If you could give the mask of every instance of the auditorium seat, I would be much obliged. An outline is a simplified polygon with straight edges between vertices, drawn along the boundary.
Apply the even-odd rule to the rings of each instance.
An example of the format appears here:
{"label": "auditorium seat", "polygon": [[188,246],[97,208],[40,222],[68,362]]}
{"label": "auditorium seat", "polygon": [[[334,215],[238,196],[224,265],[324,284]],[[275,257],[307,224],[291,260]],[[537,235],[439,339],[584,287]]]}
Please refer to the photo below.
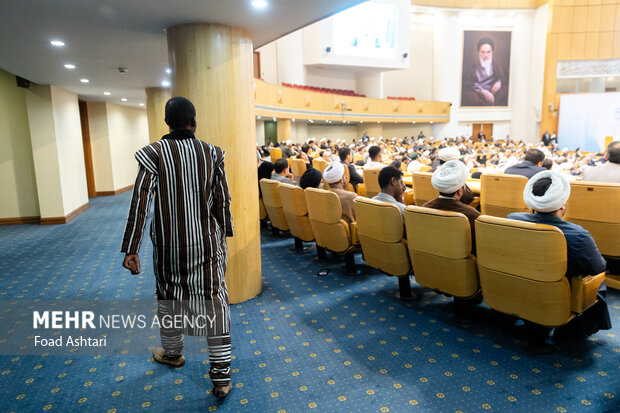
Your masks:
{"label": "auditorium seat", "polygon": [[289,162],[291,170],[291,174],[292,173],[294,177],[294,182],[299,183],[302,175],[304,174],[307,168],[306,162],[302,159],[293,158],[289,158]]}
{"label": "auditorium seat", "polygon": [[415,200],[415,205],[419,206],[423,206],[425,203],[438,197],[439,195],[438,191],[433,187],[431,181],[432,173],[426,172],[412,172],[413,191]]}
{"label": "auditorium seat", "polygon": [[378,176],[380,172],[380,169],[363,169],[363,175],[366,194],[367,198],[372,198],[382,191],[381,190],[378,181]]}
{"label": "auditorium seat", "polygon": [[303,241],[310,242],[314,240],[314,237],[308,216],[305,197],[304,190],[297,186],[284,183],[280,183],[279,188],[280,197],[285,217],[292,236],[295,237],[295,246],[297,251],[303,251]]}
{"label": "auditorium seat", "polygon": [[509,214],[515,212],[531,212],[523,200],[523,191],[528,180],[525,176],[493,173],[486,173],[481,175],[481,196],[480,205],[482,214],[500,217],[505,217]]}
{"label": "auditorium seat", "polygon": [[408,190],[403,193],[403,202],[406,206],[409,205],[415,205],[415,196],[413,190]]}
{"label": "auditorium seat", "polygon": [[[579,225],[589,231],[594,239],[601,253],[608,259],[620,261],[620,184],[587,182],[571,182],[571,193],[566,206],[566,212],[564,219]],[[607,275],[606,283],[609,286],[620,290],[620,272]]]}
{"label": "auditorium seat", "polygon": [[356,192],[354,187],[353,186],[350,182],[350,173],[349,168],[345,165],[344,169],[345,185],[345,189],[348,191],[352,192]]}
{"label": "auditorium seat", "polygon": [[313,167],[314,168],[318,170],[322,173],[328,165],[327,161],[320,157],[318,158],[313,159],[312,163]]}
{"label": "auditorium seat", "polygon": [[263,221],[267,219],[268,217],[267,212],[265,208],[264,202],[262,197],[259,197],[259,217],[260,221]]}
{"label": "auditorium seat", "polygon": [[481,215],[475,222],[478,268],[483,297],[486,304],[493,309],[548,327],[557,327],[563,325],[595,303],[598,289],[604,278],[604,273],[582,277],[574,277],[571,285],[565,275],[567,267],[567,254],[565,238],[561,230],[553,226],[513,220],[485,215]]}
{"label": "auditorium seat", "polygon": [[479,292],[479,286],[476,265],[476,259],[471,253],[472,248],[471,229],[469,221],[466,216],[460,213],[439,210],[416,206],[407,206],[404,213],[409,252],[416,280],[421,285],[458,298],[471,298]]}
{"label": "auditorium seat", "polygon": [[261,190],[265,208],[269,217],[274,235],[278,235],[278,230],[288,231],[289,227],[285,217],[278,187],[280,183],[274,180],[264,178],[260,180]]}
{"label": "auditorium seat", "polygon": [[276,160],[282,158],[282,153],[281,149],[277,148],[269,148],[269,151],[272,164],[273,162],[274,164]]}
{"label": "auditorium seat", "polygon": [[317,246],[345,256],[346,270],[347,274],[353,274],[357,273],[355,266],[353,255],[356,245],[359,245],[359,239],[357,233],[357,226],[356,222],[349,224],[341,218],[342,214],[342,209],[340,200],[336,194],[330,191],[312,188],[305,188],[306,203],[311,226]]}
{"label": "auditorium seat", "polygon": [[361,197],[354,199],[354,204],[358,233],[366,264],[387,274],[399,277],[400,298],[407,299],[412,297],[409,279],[411,272],[411,265],[407,249],[407,242],[403,235],[403,222],[401,213],[396,205],[384,202],[377,201]]}

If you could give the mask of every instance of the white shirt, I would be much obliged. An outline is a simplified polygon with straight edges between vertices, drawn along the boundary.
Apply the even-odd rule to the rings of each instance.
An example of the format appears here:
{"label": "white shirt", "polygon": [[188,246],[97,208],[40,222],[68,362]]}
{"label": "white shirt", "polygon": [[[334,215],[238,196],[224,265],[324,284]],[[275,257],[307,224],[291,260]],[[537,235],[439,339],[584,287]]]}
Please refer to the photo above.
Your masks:
{"label": "white shirt", "polygon": [[364,166],[364,169],[383,169],[386,165],[382,163],[369,160]]}

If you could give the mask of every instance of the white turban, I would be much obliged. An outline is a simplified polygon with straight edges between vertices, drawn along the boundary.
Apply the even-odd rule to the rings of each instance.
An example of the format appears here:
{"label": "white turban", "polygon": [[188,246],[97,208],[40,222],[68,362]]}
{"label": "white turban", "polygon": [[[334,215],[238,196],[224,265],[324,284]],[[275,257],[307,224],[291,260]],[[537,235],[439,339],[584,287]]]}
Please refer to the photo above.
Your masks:
{"label": "white turban", "polygon": [[292,144],[292,142],[289,138],[286,142],[286,145],[288,145]]}
{"label": "white turban", "polygon": [[345,172],[344,167],[342,163],[338,161],[336,161],[327,166],[323,173],[323,177],[325,181],[329,184],[335,183],[339,181],[343,178]]}
{"label": "white turban", "polygon": [[464,186],[469,176],[469,170],[465,164],[458,160],[450,160],[439,167],[433,174],[431,180],[432,186],[441,193],[450,194],[456,192]]}
{"label": "white turban", "polygon": [[457,147],[453,146],[441,149],[438,153],[439,160],[446,162],[449,161],[454,160],[458,160],[461,155],[459,150]]}
{"label": "white turban", "polygon": [[[528,207],[536,211],[543,212],[552,212],[557,210],[564,206],[569,198],[571,189],[569,181],[563,174],[551,170],[539,172],[532,177],[525,186],[523,195],[525,203]],[[533,194],[533,187],[536,182],[544,178],[551,178],[551,184],[545,193],[541,196],[537,196]]]}

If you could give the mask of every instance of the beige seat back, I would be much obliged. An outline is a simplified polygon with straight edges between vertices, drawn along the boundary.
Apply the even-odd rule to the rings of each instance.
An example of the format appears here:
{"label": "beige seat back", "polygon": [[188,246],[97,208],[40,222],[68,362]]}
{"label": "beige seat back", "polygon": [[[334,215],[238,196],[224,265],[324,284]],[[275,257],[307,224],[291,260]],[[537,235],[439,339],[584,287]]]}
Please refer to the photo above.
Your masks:
{"label": "beige seat back", "polygon": [[288,158],[290,159],[289,164],[290,162],[290,170],[294,177],[294,182],[299,183],[302,175],[306,172],[307,167],[306,162],[302,159],[292,158]]}
{"label": "beige seat back", "polygon": [[280,195],[278,187],[280,183],[277,181],[264,178],[259,182],[263,196],[263,200],[266,211],[272,226],[281,230],[285,231],[289,230],[288,224],[286,220],[282,206]]}
{"label": "beige seat back", "polygon": [[476,242],[479,273],[483,296],[486,304],[497,311],[512,314],[535,323],[547,326],[557,326],[565,324],[571,318],[571,294],[569,282],[565,276],[567,265],[567,255],[566,242],[563,234],[557,227],[482,215],[476,221]]}
{"label": "beige seat back", "polygon": [[432,173],[426,172],[413,172],[412,175],[413,189],[415,201],[415,206],[423,206],[427,202],[436,198],[439,196],[439,192],[433,187],[431,181]]}
{"label": "beige seat back", "polygon": [[314,237],[308,216],[305,197],[304,190],[299,187],[285,183],[281,183],[279,187],[280,197],[285,217],[292,235],[304,241],[313,241]]}
{"label": "beige seat back", "polygon": [[350,228],[346,221],[341,219],[342,213],[342,208],[338,196],[333,192],[320,189],[310,188],[305,188],[306,203],[311,226],[317,245],[338,253],[346,252],[351,246],[351,241]]}
{"label": "beige seat back", "polygon": [[326,168],[328,164],[323,158],[314,158],[312,162],[313,168],[317,169],[318,170],[322,173]]}
{"label": "beige seat back", "polygon": [[401,213],[396,205],[384,202],[377,201],[361,197],[354,199],[354,206],[358,233],[366,264],[390,275],[401,276],[409,274],[411,270],[411,266],[406,246],[406,242],[403,238],[403,222]]}
{"label": "beige seat back", "polygon": [[528,180],[526,177],[518,175],[501,174],[493,173],[486,173],[481,175],[481,214],[490,215],[500,217],[505,217],[509,214],[515,212],[530,212],[523,199],[523,191]]}
{"label": "beige seat back", "polygon": [[273,147],[269,149],[269,151],[272,164],[273,162],[274,164],[276,160],[282,158],[282,150],[279,148],[273,148]]}
{"label": "beige seat back", "polygon": [[259,200],[259,219],[262,221],[266,219],[268,217],[262,197],[260,197]]}
{"label": "beige seat back", "polygon": [[378,194],[381,190],[378,181],[378,176],[381,170],[382,169],[369,169],[365,168],[363,171],[363,175],[365,187],[366,195],[368,198],[372,198]]}
{"label": "beige seat back", "polygon": [[458,297],[471,297],[479,291],[475,257],[471,255],[472,244],[470,223],[466,216],[460,213],[444,211],[429,208],[414,206],[407,206],[405,210],[405,221],[408,240],[408,247],[416,281],[422,285]]}
{"label": "beige seat back", "polygon": [[620,184],[587,182],[571,182],[571,194],[566,205],[565,220],[578,224],[590,232],[602,254],[613,257],[620,257]]}

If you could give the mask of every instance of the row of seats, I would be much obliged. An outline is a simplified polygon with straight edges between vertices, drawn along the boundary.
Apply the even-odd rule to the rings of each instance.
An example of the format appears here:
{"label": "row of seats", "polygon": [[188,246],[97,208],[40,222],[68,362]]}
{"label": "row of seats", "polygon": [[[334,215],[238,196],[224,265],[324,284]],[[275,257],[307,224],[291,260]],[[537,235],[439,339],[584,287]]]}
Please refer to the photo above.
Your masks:
{"label": "row of seats", "polygon": [[407,100],[414,101],[415,99],[415,97],[400,97],[388,96],[387,99],[396,100]]}
{"label": "row of seats", "polygon": [[401,298],[411,297],[409,276],[413,275],[419,284],[445,294],[460,298],[471,298],[481,292],[485,302],[491,308],[544,326],[555,327],[563,325],[596,302],[596,294],[605,274],[574,278],[572,287],[564,276],[567,264],[566,243],[562,232],[554,227],[483,215],[476,221],[476,241],[477,257],[471,256],[472,244],[471,231],[468,219],[462,214],[409,205],[405,208],[404,222],[399,210],[395,205],[360,197],[353,200],[357,222],[348,224],[341,219],[341,205],[336,193],[320,189],[302,188],[263,178],[260,183],[263,195],[265,212],[274,227],[284,231],[291,231],[299,248],[301,241],[316,242],[319,257],[324,256],[324,249],[345,255],[348,273],[355,273],[353,253],[361,248],[366,264],[387,274],[398,277]]}
{"label": "row of seats", "polygon": [[357,94],[355,91],[351,90],[337,89],[317,87],[313,86],[309,86],[293,84],[282,82],[282,86],[321,93],[325,93],[341,95],[349,96],[362,97],[366,96],[362,94]]}

